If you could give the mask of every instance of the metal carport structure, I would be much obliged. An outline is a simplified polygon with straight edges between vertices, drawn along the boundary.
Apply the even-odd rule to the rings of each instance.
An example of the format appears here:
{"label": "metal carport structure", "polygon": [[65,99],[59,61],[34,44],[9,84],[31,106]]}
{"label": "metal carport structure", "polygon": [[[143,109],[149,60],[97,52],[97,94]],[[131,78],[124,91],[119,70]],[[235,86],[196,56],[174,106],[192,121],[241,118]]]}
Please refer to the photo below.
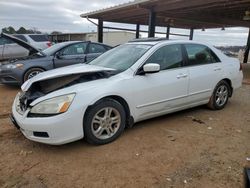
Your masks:
{"label": "metal carport structure", "polygon": [[[122,29],[120,28],[108,27],[103,25],[103,21],[120,23],[135,24],[136,28],[132,31],[136,31],[136,37],[138,38],[140,32],[144,32],[140,29],[140,25],[148,25],[148,37],[154,37],[156,32],[155,29],[156,26],[166,27],[166,38],[169,38],[169,35],[179,35],[170,32],[170,27],[186,29],[190,29],[189,39],[193,40],[193,34],[195,29],[217,28],[234,27],[250,27],[250,0],[135,0],[135,1],[104,9],[92,12],[81,14],[81,18],[94,19],[98,19],[98,41],[103,42],[103,28],[116,29]],[[250,46],[250,28],[249,31],[248,39],[244,59],[244,63],[247,62]]]}

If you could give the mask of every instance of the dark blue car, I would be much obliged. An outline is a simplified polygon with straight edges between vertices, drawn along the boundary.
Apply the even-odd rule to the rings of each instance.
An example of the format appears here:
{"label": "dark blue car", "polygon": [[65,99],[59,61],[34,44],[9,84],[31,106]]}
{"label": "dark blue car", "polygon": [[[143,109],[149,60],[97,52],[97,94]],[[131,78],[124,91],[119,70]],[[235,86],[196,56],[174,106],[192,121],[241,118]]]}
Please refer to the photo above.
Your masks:
{"label": "dark blue car", "polygon": [[113,47],[99,43],[96,43],[88,41],[74,41],[59,43],[52,46],[42,51],[39,50],[27,43],[23,41],[7,34],[3,34],[0,36],[13,41],[23,47],[29,50],[29,56],[22,58],[13,59],[1,64],[0,67],[0,83],[7,84],[16,84],[20,85],[29,79],[41,72],[57,68],[71,65],[81,63],[87,63],[94,59],[103,53],[107,51]]}

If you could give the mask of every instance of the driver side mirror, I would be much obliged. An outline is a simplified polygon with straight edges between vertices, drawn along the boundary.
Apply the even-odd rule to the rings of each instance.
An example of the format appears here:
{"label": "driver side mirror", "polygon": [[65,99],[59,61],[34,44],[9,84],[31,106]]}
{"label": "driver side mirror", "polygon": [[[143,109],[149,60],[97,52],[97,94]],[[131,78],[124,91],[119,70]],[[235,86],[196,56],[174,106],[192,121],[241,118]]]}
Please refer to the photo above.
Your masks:
{"label": "driver side mirror", "polygon": [[149,73],[155,73],[160,71],[160,65],[155,63],[147,63],[149,64],[145,64],[143,67],[144,74],[145,72],[146,74]]}
{"label": "driver side mirror", "polygon": [[58,59],[62,59],[63,54],[59,51],[60,52],[56,52],[55,57]]}

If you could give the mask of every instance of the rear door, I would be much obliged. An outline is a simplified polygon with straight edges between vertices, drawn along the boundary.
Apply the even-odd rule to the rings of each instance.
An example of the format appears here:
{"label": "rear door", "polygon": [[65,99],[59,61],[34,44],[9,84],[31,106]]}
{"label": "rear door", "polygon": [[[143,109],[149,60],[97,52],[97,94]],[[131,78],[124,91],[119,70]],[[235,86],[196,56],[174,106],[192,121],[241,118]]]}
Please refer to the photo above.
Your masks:
{"label": "rear door", "polygon": [[205,101],[209,99],[216,85],[222,78],[222,64],[219,59],[216,55],[211,49],[204,45],[196,44],[184,44],[184,45],[186,52],[186,66],[188,67],[189,75],[189,79],[190,81],[188,91],[189,99],[190,103]]}
{"label": "rear door", "polygon": [[87,53],[87,58],[86,56],[87,63],[88,63],[94,59],[99,56],[103,53],[107,51],[107,48],[103,45],[95,43],[89,43]]}
{"label": "rear door", "polygon": [[59,54],[55,56],[54,61],[55,68],[71,65],[80,63],[84,63],[86,60],[86,56],[85,52],[86,52],[87,43],[85,42],[81,42],[83,43],[78,43],[72,44],[64,48],[57,53]]}

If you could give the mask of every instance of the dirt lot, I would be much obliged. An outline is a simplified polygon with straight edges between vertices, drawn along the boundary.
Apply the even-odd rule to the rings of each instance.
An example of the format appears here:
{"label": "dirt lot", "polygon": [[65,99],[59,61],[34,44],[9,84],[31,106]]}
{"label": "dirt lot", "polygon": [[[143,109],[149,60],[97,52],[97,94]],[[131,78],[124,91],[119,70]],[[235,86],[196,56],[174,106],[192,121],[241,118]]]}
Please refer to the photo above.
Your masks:
{"label": "dirt lot", "polygon": [[50,146],[32,142],[24,138],[20,132],[13,127],[7,116],[10,111],[12,101],[18,89],[0,85],[0,187],[206,187],[218,188],[225,187],[243,187],[243,167],[250,164],[246,161],[246,157],[250,157],[250,89],[250,85],[245,85],[235,93],[225,109],[220,111],[211,111],[204,107],[200,107],[142,122],[135,125],[132,129],[128,129],[118,140],[110,144],[102,146],[93,146],[81,141],[61,146]]}

